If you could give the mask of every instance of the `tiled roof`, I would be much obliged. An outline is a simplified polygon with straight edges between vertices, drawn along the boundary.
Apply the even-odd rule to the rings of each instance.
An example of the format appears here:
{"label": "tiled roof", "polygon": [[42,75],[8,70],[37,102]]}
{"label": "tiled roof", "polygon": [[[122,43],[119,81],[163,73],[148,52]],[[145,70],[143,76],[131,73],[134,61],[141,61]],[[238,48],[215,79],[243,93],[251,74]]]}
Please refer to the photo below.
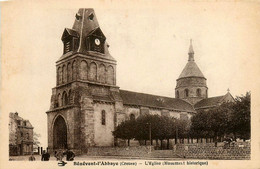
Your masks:
{"label": "tiled roof", "polygon": [[123,104],[132,105],[143,106],[161,108],[172,109],[181,111],[194,112],[193,106],[190,104],[180,99],[166,97],[153,95],[149,94],[139,93],[130,91],[120,90],[120,94],[123,101]]}
{"label": "tiled roof", "polygon": [[221,96],[220,96],[208,98],[202,100],[195,104],[194,107],[196,109],[203,108],[212,107],[218,105],[223,99],[225,95]]}
{"label": "tiled roof", "polygon": [[201,71],[197,65],[194,61],[188,61],[188,62],[185,67],[181,73],[179,77],[180,80],[180,78],[191,77],[200,77],[205,78]]}

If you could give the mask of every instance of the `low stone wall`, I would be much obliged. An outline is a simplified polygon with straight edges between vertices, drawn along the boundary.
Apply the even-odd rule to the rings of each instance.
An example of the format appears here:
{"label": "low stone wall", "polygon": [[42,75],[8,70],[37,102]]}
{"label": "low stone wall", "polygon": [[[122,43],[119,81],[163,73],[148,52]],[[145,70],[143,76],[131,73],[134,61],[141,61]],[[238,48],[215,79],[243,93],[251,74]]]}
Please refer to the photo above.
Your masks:
{"label": "low stone wall", "polygon": [[205,159],[214,159],[235,160],[250,160],[251,149],[250,146],[250,142],[236,142],[232,147],[232,145],[229,147],[225,147],[223,143],[218,143],[218,145],[216,148],[214,143],[205,143],[185,144],[178,144],[174,146],[174,152],[175,152],[177,156],[186,158]]}
{"label": "low stone wall", "polygon": [[120,156],[137,157],[149,157],[150,155],[150,151],[152,151],[155,149],[151,146],[139,146],[135,147],[92,147],[88,148],[88,150],[87,155],[92,156]]}

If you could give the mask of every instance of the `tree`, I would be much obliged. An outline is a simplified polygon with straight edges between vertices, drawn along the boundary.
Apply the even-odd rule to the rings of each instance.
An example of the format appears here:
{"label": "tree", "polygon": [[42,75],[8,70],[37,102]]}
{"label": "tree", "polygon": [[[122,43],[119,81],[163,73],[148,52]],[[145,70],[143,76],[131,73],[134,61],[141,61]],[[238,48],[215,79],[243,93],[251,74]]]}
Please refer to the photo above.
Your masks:
{"label": "tree", "polygon": [[136,121],[134,120],[127,120],[129,121],[125,121],[121,123],[116,127],[115,131],[113,131],[113,136],[114,134],[115,138],[127,139],[128,141],[128,146],[130,146],[130,139],[133,139],[135,137],[135,133],[136,129],[135,131]]}
{"label": "tree", "polygon": [[217,107],[207,110],[202,110],[192,117],[191,122],[191,127],[190,134],[194,136],[207,138],[208,137],[212,137],[215,139],[224,135],[228,133],[231,119],[232,107],[232,103],[224,103]]}
{"label": "tree", "polygon": [[237,97],[236,96],[235,103],[232,108],[232,113],[231,117],[232,119],[230,129],[235,136],[235,137],[239,136],[241,138],[246,139],[250,139],[251,125],[251,114],[250,110],[251,100],[251,96],[250,92],[247,92],[245,96]]}
{"label": "tree", "polygon": [[214,137],[215,139],[222,136],[230,134],[234,134],[235,138],[237,136],[244,139],[250,139],[250,128],[251,124],[250,119],[251,118],[250,113],[250,94],[248,91],[245,96],[237,97],[234,102],[230,102],[224,103],[214,108],[207,110],[202,110],[192,117],[191,122],[191,127],[190,134],[194,136],[203,137]]}
{"label": "tree", "polygon": [[39,139],[41,136],[42,135],[35,133],[37,132],[33,132],[33,149],[38,149],[39,146],[40,148],[40,143]]}
{"label": "tree", "polygon": [[169,139],[174,138],[175,136],[176,123],[176,119],[166,116],[153,115],[147,114],[149,115],[144,115],[140,116],[135,120],[131,120],[125,121],[118,125],[113,133],[113,134],[116,138],[127,139],[128,139],[128,146],[130,142],[130,139],[145,140],[145,142],[150,139],[150,126],[151,128],[151,140],[162,140],[167,139],[167,147],[169,147]]}

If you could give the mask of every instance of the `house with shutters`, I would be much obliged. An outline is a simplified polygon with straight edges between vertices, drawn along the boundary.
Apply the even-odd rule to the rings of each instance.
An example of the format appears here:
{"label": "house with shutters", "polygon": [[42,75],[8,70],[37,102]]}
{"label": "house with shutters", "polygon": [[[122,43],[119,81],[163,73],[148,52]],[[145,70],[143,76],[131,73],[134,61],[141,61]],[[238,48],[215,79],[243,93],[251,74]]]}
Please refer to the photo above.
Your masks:
{"label": "house with shutters", "polygon": [[29,120],[26,120],[19,116],[17,112],[13,113],[9,113],[9,155],[28,155],[32,153],[33,151],[33,127],[30,122]]}

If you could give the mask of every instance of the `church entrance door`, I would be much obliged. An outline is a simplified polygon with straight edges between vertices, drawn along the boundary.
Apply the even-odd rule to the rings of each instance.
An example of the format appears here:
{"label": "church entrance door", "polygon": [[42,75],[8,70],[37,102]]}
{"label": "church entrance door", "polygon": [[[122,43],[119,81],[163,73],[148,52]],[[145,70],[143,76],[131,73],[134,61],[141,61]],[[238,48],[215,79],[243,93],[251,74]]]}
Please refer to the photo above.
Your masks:
{"label": "church entrance door", "polygon": [[53,132],[53,137],[54,145],[53,143],[54,149],[66,149],[67,147],[67,126],[65,121],[63,117],[59,116],[60,117],[57,117],[54,123]]}

